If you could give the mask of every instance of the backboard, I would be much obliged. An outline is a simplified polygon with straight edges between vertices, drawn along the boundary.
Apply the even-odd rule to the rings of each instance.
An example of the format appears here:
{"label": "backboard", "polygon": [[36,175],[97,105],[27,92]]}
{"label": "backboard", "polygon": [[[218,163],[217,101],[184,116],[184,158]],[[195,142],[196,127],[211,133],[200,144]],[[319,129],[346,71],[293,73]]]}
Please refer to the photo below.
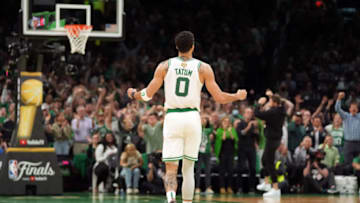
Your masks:
{"label": "backboard", "polygon": [[93,27],[92,31],[89,36],[89,39],[93,38],[98,39],[122,39],[124,34],[123,26],[124,14],[124,5],[123,0],[22,0],[22,22],[23,20],[22,27],[23,35],[29,37],[66,37],[66,31],[63,26],[70,24],[79,24],[92,25]]}

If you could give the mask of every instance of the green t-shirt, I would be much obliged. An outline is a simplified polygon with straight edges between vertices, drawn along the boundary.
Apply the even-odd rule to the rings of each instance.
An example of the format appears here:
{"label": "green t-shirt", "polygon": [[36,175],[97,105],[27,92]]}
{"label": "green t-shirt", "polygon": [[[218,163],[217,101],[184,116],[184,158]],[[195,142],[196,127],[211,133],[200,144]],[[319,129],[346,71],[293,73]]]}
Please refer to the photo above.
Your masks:
{"label": "green t-shirt", "polygon": [[101,125],[103,126],[96,126],[96,127],[95,131],[99,132],[99,133],[102,138],[106,136],[107,133],[111,131],[111,130],[107,128],[105,124]]}
{"label": "green t-shirt", "polygon": [[202,153],[211,153],[211,145],[210,134],[212,133],[213,129],[211,128],[203,128],[202,131],[202,137],[201,141],[200,148],[199,152]]}
{"label": "green t-shirt", "polygon": [[7,103],[0,103],[0,108],[6,107],[4,108],[6,108],[6,112],[8,115],[9,111],[9,104]]}
{"label": "green t-shirt", "polygon": [[147,124],[143,125],[144,137],[144,139],[146,143],[146,153],[151,153],[162,149],[163,143],[163,124],[160,122],[158,122],[153,126]]}
{"label": "green t-shirt", "polygon": [[[324,164],[329,168],[335,167],[340,161],[340,156],[338,150],[335,146],[333,146],[330,148],[327,144],[324,149],[324,150],[326,154],[322,162]],[[323,144],[322,143],[319,147],[319,148],[323,148]]]}
{"label": "green t-shirt", "polygon": [[335,147],[343,147],[344,145],[344,131],[343,127],[338,127],[340,128],[335,129],[332,124],[330,124],[326,126],[325,129],[333,138],[333,143]]}
{"label": "green t-shirt", "polygon": [[6,118],[7,117],[0,117],[0,124],[3,124],[5,122]]}
{"label": "green t-shirt", "polygon": [[288,149],[293,152],[294,152],[297,147],[299,146],[306,134],[306,129],[301,125],[295,125],[297,124],[293,121],[292,121],[290,122],[289,122],[287,130],[288,130]]}

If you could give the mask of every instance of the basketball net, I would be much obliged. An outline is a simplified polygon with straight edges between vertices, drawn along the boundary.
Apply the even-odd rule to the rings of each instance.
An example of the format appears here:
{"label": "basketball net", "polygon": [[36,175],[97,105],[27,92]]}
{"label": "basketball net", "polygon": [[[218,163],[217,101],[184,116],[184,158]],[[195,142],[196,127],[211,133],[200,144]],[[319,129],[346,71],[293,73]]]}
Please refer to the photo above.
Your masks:
{"label": "basketball net", "polygon": [[72,54],[76,53],[85,54],[86,43],[90,33],[91,33],[92,29],[92,26],[86,25],[77,24],[74,24],[70,25],[65,25],[66,32],[69,39],[71,48],[71,52]]}

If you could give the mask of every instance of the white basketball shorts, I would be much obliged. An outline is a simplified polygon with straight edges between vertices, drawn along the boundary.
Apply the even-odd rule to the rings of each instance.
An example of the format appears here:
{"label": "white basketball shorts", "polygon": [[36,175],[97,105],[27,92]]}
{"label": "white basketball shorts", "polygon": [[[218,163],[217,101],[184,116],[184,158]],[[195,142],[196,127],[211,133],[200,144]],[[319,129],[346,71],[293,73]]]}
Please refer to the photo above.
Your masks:
{"label": "white basketball shorts", "polygon": [[193,161],[197,161],[198,157],[199,149],[201,141],[201,130],[202,132],[200,113],[197,111],[190,111],[186,112],[170,112],[165,115],[163,130],[163,149],[162,154],[164,162],[171,161],[176,161],[180,160],[185,159]]}

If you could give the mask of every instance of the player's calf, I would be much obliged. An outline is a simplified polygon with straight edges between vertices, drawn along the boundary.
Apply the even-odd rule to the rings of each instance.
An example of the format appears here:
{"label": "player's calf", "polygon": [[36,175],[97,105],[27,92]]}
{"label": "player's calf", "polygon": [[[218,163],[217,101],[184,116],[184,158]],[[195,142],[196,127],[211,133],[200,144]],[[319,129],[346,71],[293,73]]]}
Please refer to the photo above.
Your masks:
{"label": "player's calf", "polygon": [[166,165],[166,172],[164,180],[164,185],[166,190],[166,194],[168,203],[171,203],[176,202],[176,197],[177,185],[177,177],[178,165],[178,161],[174,162],[167,162]]}

